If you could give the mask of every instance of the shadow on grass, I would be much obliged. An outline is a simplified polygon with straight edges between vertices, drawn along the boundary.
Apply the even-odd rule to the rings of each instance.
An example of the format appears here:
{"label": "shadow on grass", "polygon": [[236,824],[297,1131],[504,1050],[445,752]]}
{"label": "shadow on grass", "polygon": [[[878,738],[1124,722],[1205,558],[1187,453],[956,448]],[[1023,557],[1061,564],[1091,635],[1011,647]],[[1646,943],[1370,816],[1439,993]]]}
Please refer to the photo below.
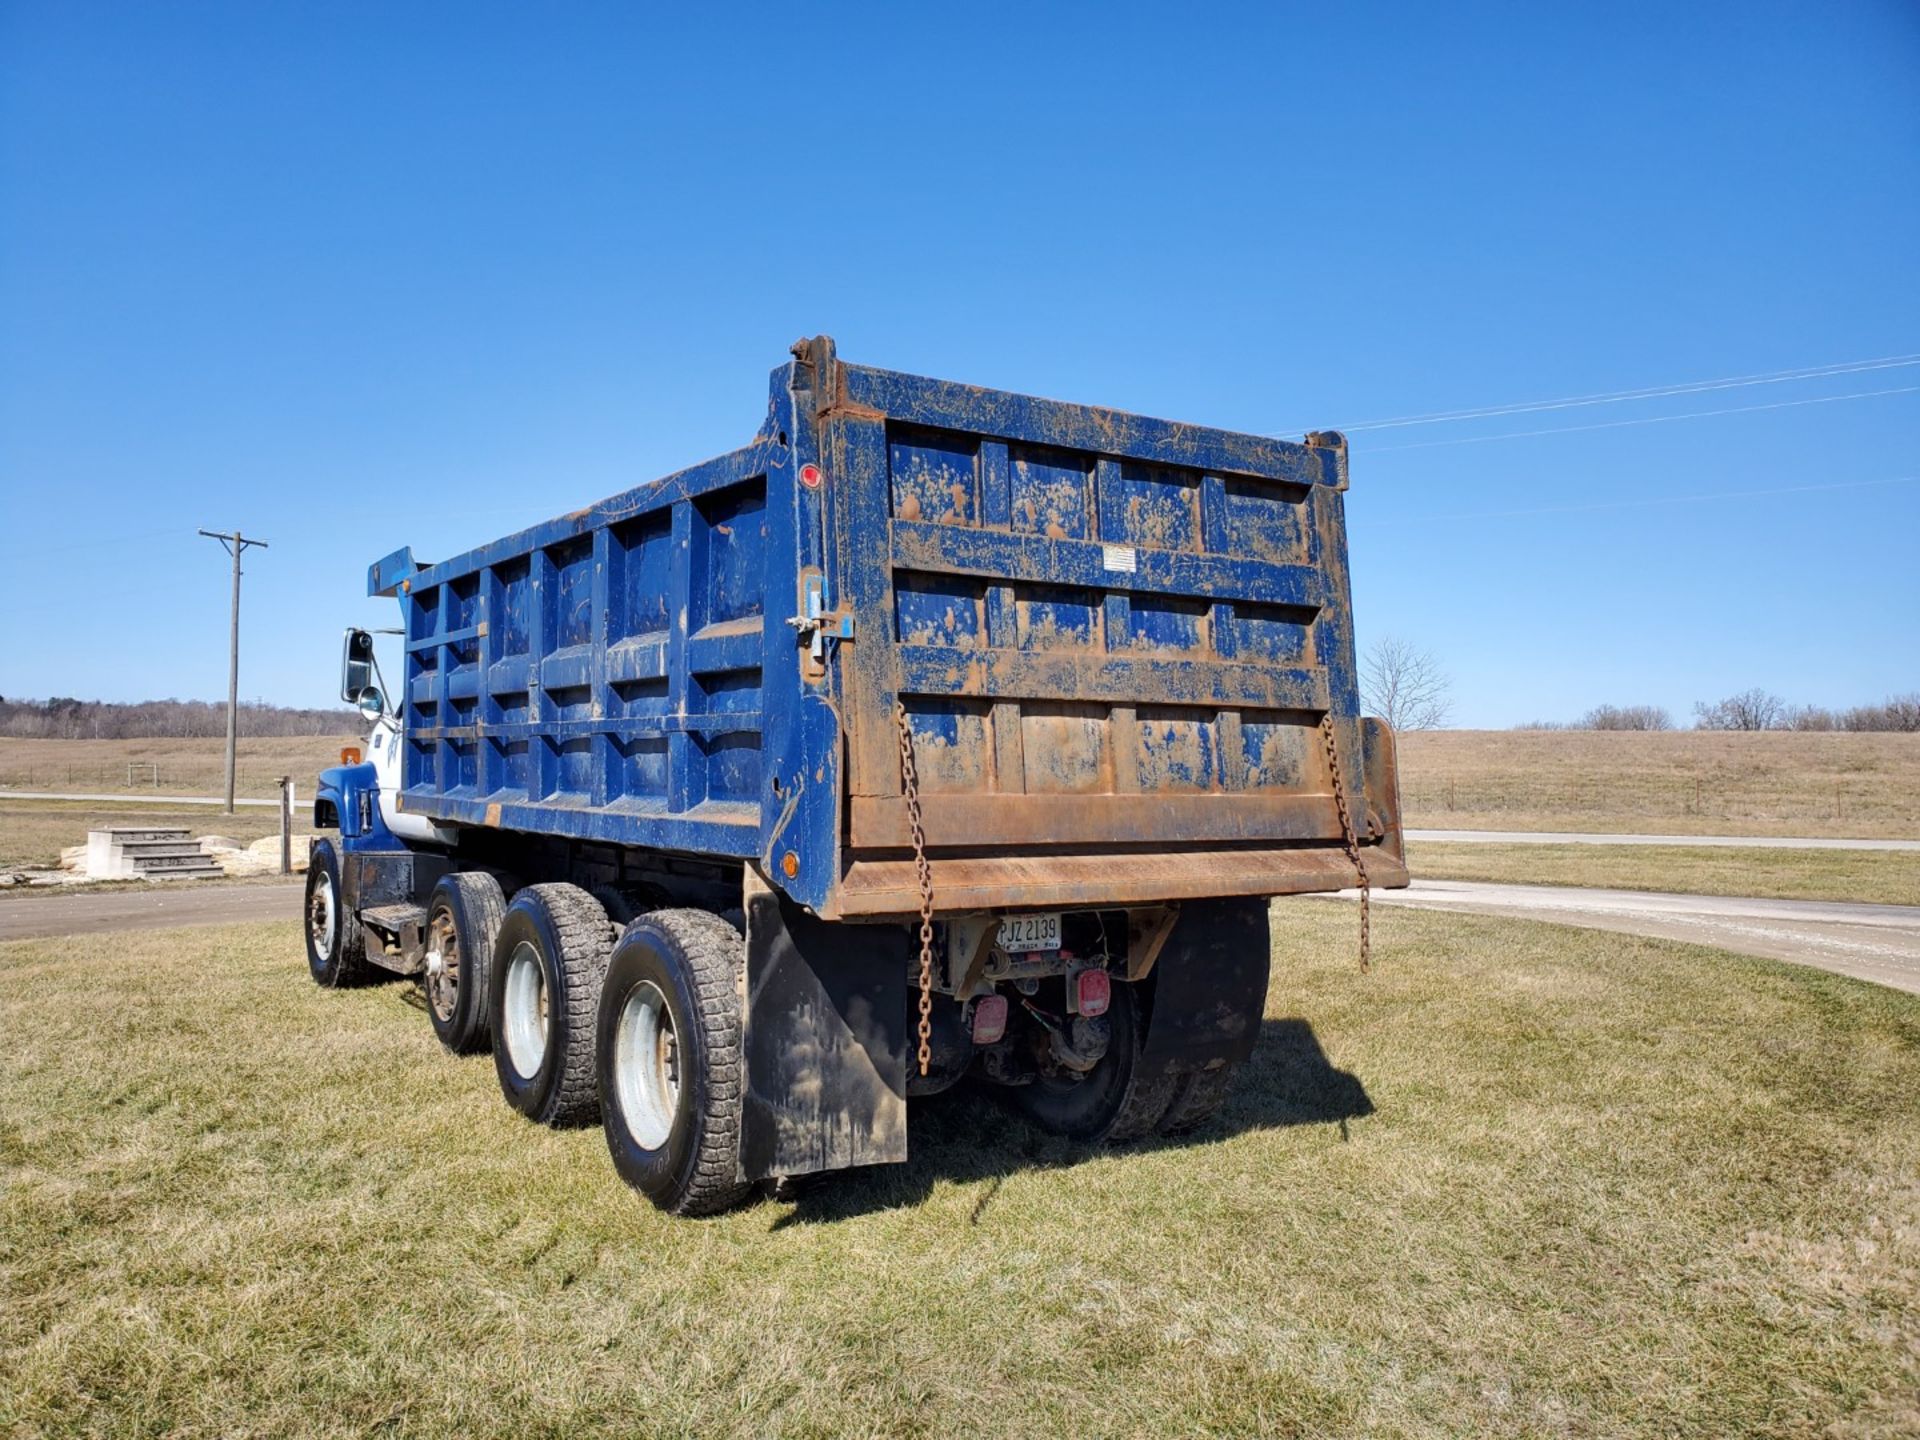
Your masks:
{"label": "shadow on grass", "polygon": [[[910,1159],[906,1164],[841,1172],[801,1181],[793,1208],[773,1221],[774,1230],[798,1224],[835,1222],[871,1212],[921,1203],[939,1180],[964,1183],[991,1181],[970,1216],[978,1224],[1007,1175],[1029,1169],[1070,1169],[1105,1149],[1048,1135],[1027,1122],[988,1087],[965,1084],[942,1095],[914,1101],[910,1106]],[[1255,1052],[1241,1069],[1219,1114],[1188,1135],[1145,1141],[1128,1149],[1147,1150],[1200,1146],[1246,1131],[1319,1124],[1339,1125],[1344,1139],[1348,1121],[1372,1114],[1374,1107],[1359,1077],[1332,1066],[1306,1019],[1265,1020]]]}

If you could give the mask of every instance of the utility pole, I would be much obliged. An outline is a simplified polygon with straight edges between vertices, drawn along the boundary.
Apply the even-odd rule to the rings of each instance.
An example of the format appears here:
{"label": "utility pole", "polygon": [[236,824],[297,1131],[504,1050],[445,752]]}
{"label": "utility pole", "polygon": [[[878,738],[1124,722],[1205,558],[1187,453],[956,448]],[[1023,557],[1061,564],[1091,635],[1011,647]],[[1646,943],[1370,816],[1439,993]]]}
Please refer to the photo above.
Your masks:
{"label": "utility pole", "polygon": [[232,601],[231,608],[229,698],[227,722],[225,813],[235,814],[235,794],[237,735],[237,690],[239,647],[239,624],[242,568],[241,559],[243,551],[250,546],[267,547],[267,541],[245,538],[239,530],[230,533],[216,532],[201,529],[198,534],[220,541],[232,556]]}

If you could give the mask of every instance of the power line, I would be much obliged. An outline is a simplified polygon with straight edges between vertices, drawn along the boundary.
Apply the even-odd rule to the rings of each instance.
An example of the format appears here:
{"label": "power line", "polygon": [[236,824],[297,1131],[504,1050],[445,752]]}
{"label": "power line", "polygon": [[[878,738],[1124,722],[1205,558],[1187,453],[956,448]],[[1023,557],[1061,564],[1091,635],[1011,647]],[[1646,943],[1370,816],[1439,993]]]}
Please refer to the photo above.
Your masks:
{"label": "power line", "polygon": [[1695,494],[1657,496],[1574,505],[1535,507],[1506,510],[1444,513],[1397,518],[1389,517],[1368,524],[1381,526],[1418,525],[1441,521],[1494,519],[1597,512],[1729,500],[1736,500],[1920,483],[1920,474],[1890,478]]}
{"label": "power line", "polygon": [[1444,447],[1541,436],[1593,431],[1773,410],[1920,392],[1920,384],[1871,391],[1776,402],[1765,404],[1659,416],[1644,417],[1583,425],[1548,428],[1383,447],[1366,451],[1369,456],[1417,449]]}
{"label": "power line", "polygon": [[[1920,353],[1915,353],[1706,380],[1501,405],[1425,413],[1332,426],[1347,434],[1370,430],[1442,423],[1616,403],[1837,376],[1920,365]],[[1277,437],[1304,433],[1304,428],[1324,429],[1330,427],[1314,426],[1271,432]]]}

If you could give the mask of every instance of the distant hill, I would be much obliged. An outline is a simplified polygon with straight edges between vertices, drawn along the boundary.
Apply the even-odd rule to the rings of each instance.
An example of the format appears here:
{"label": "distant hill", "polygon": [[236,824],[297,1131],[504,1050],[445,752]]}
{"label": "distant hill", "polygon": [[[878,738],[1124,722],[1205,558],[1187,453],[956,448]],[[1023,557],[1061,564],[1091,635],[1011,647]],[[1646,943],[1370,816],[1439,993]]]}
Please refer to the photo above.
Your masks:
{"label": "distant hill", "polygon": [[[167,699],[133,703],[112,703],[57,697],[45,700],[0,700],[0,736],[23,739],[86,739],[225,738],[227,706],[222,702]],[[239,706],[238,733],[244,737],[333,736],[356,733],[363,725],[356,712],[348,708],[305,709],[244,702]]]}

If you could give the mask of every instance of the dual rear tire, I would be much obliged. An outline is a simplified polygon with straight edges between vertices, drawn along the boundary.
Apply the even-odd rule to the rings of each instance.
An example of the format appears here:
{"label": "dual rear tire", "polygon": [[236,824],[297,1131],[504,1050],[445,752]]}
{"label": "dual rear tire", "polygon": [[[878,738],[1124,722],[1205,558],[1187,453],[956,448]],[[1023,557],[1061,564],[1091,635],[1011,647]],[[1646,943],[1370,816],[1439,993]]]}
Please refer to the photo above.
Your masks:
{"label": "dual rear tire", "polygon": [[520,889],[501,920],[489,967],[487,1012],[497,1076],[508,1104],[537,1123],[558,1127],[589,1124],[599,1115],[598,1087],[594,1070],[594,1021],[609,955],[609,922],[601,904],[577,885],[549,882]]}
{"label": "dual rear tire", "polygon": [[509,1104],[534,1122],[561,1128],[601,1120],[615,1168],[623,1179],[668,1213],[703,1216],[731,1207],[750,1189],[737,1178],[742,1097],[740,987],[745,949],[740,932],[716,915],[692,909],[655,909],[630,920],[609,948],[613,928],[601,900],[571,884],[540,884],[519,890],[499,924],[488,975],[488,1014],[498,1081]]}
{"label": "dual rear tire", "polygon": [[691,909],[661,909],[643,915],[627,927],[610,957],[600,998],[597,1031],[597,1072],[603,1078],[602,1122],[613,1163],[623,1179],[670,1214],[703,1216],[730,1208],[751,1188],[737,1178],[742,1104],[740,981],[744,950],[741,933],[718,915]]}
{"label": "dual rear tire", "polygon": [[1150,1009],[1144,987],[1138,984],[1115,984],[1110,1012],[1111,1036],[1107,1052],[1093,1069],[1080,1078],[1040,1076],[1032,1084],[1010,1091],[1015,1105],[1039,1128],[1074,1140],[1097,1143],[1126,1143],[1159,1135],[1186,1134],[1210,1120],[1225,1100],[1237,1065],[1223,1065],[1215,1069],[1177,1075],[1149,1075],[1141,1063]]}

